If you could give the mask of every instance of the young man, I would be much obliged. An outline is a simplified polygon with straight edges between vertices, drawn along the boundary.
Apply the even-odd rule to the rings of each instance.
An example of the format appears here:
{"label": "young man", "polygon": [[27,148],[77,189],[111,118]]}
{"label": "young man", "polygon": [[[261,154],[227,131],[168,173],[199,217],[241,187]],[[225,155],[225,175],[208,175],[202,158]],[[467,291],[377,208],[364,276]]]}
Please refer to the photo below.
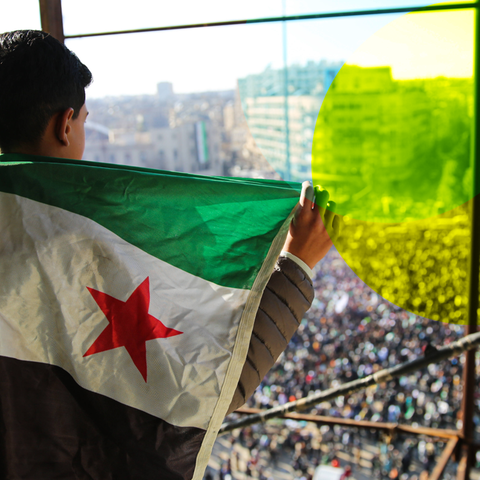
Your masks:
{"label": "young man", "polygon": [[[0,473],[7,478],[89,478],[88,464],[101,463],[100,471],[108,472],[104,478],[151,478],[161,470],[160,478],[189,478],[192,466],[185,460],[191,440],[175,452],[176,462],[166,465],[156,458],[158,450],[172,448],[164,440],[159,447],[158,433],[153,434],[148,455],[141,449],[116,443],[111,432],[85,428],[80,432],[71,431],[79,426],[69,418],[74,415],[85,415],[85,426],[94,418],[98,418],[101,425],[108,412],[94,410],[86,393],[78,394],[78,387],[57,370],[49,373],[48,382],[53,384],[58,397],[47,399],[40,385],[36,394],[38,402],[31,404],[27,413],[18,411],[7,389],[1,387],[2,382],[9,377],[8,365],[0,355]],[[36,31],[17,31],[0,35],[0,148],[3,154],[0,161],[12,161],[20,155],[33,161],[39,156],[81,160],[85,146],[85,121],[88,114],[85,104],[85,89],[92,80],[91,73],[72,52],[48,34]],[[327,229],[335,236],[338,232],[338,223],[333,213],[315,205],[313,188],[305,181],[294,221],[291,225],[283,251],[263,295],[256,317],[248,355],[228,413],[245,403],[286,346],[314,297],[310,270],[325,256],[332,244]],[[56,402],[59,421],[40,445],[25,458],[21,456],[23,438],[40,429],[41,419],[36,417],[37,404],[44,404],[50,401]],[[132,440],[137,435],[136,424],[154,421],[149,417],[128,411]],[[86,443],[70,449],[63,447],[62,438],[77,437]],[[21,365],[23,375],[35,377],[36,366]],[[322,192],[319,204],[326,206],[328,193]],[[94,447],[102,444],[102,456]],[[116,415],[127,416],[123,409]]]}
{"label": "young man", "polygon": [[0,147],[3,153],[19,153],[66,158],[81,159],[84,150],[85,140],[84,124],[87,114],[85,103],[85,88],[92,82],[92,76],[88,68],[82,64],[76,56],[52,37],[42,32],[28,31],[20,31],[3,34],[0,40],[1,89],[0,104]]}

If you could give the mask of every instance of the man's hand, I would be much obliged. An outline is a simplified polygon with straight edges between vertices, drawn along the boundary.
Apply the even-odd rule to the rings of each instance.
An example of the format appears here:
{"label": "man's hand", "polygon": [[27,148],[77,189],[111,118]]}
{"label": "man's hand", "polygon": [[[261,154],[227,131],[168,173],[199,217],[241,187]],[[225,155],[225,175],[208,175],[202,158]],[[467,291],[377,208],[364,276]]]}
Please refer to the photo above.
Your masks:
{"label": "man's hand", "polygon": [[[328,202],[329,194],[326,190],[319,191],[315,202],[315,194],[314,189],[308,181],[302,183],[302,191],[295,215],[291,223],[288,235],[284,246],[284,250],[291,253],[299,258],[308,265],[312,269],[327,253],[340,234],[340,219],[334,214],[335,206],[335,202]],[[328,203],[328,211],[326,208]]]}

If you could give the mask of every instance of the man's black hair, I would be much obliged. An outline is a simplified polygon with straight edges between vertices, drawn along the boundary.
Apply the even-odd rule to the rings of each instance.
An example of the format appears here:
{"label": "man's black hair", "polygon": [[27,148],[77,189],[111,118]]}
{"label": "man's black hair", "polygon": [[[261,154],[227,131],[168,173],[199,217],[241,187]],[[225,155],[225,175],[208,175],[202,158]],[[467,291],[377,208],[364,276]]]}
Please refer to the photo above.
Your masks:
{"label": "man's black hair", "polygon": [[79,112],[85,102],[85,88],[92,82],[92,75],[88,68],[80,62],[77,56],[52,36],[44,32],[31,30],[20,30],[6,33],[0,35],[0,149],[5,153],[20,146],[36,146],[40,141],[52,116],[71,107],[74,111],[74,118],[78,117]]}

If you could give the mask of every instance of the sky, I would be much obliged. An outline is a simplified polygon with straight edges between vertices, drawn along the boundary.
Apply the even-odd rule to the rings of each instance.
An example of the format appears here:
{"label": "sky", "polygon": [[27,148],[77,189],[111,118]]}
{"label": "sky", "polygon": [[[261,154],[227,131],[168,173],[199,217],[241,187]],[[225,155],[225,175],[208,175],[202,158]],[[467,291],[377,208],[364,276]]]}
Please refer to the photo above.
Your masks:
{"label": "sky", "polygon": [[[268,23],[122,35],[67,40],[66,44],[92,70],[94,82],[87,91],[89,98],[121,95],[154,94],[157,82],[172,81],[175,93],[233,89],[238,78],[263,71],[268,65],[277,69],[283,66],[283,40],[281,23]],[[399,14],[288,22],[286,30],[287,48],[287,62],[303,64],[310,60],[344,61],[363,65],[390,64],[395,78],[411,78],[419,75],[430,76],[444,75],[468,76],[472,56],[473,22],[465,18],[466,12],[407,15]],[[244,0],[237,2],[218,0],[178,0],[174,2],[163,0],[81,0],[62,0],[65,35],[82,33],[265,17],[314,13],[325,11],[339,11],[425,5],[429,3],[415,0]],[[19,0],[0,4],[0,31],[28,28],[40,29],[38,0]]]}

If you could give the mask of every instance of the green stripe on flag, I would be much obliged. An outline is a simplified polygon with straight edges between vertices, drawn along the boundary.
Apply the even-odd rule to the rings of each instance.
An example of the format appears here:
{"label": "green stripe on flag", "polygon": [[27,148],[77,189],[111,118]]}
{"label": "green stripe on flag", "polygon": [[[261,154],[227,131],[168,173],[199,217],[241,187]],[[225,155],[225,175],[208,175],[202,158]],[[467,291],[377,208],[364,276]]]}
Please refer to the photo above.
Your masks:
{"label": "green stripe on flag", "polygon": [[12,154],[0,155],[0,191],[15,194],[88,217],[144,251],[185,271],[220,285],[237,288],[251,288],[257,274],[272,242],[297,202],[301,184],[292,185],[279,181],[212,177],[96,163]]}

